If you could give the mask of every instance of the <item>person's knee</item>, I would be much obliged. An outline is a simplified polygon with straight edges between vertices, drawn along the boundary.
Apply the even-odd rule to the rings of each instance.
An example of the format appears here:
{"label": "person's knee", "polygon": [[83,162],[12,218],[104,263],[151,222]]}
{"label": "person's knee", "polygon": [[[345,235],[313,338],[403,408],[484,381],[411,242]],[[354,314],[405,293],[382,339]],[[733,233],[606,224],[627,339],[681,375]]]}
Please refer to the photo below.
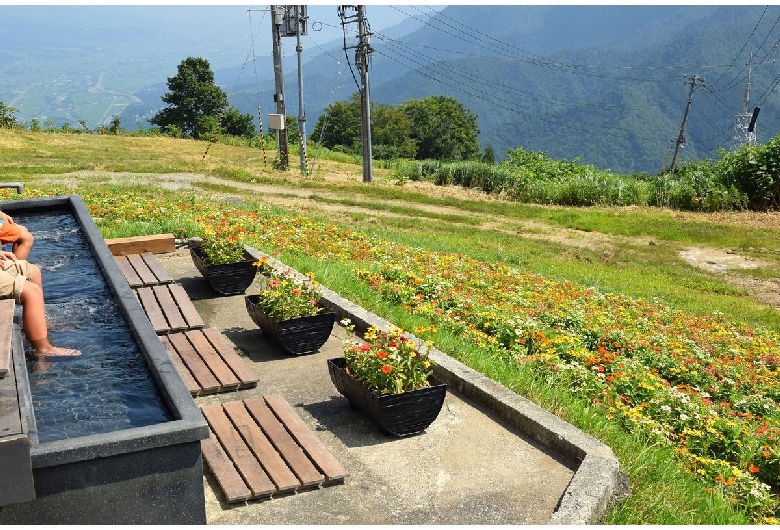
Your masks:
{"label": "person's knee", "polygon": [[32,301],[37,301],[42,298],[42,291],[40,287],[36,284],[30,281],[25,282],[20,294],[19,295],[19,302],[23,305]]}
{"label": "person's knee", "polygon": [[30,279],[36,284],[41,285],[42,277],[40,269],[37,265],[28,262],[28,270]]}

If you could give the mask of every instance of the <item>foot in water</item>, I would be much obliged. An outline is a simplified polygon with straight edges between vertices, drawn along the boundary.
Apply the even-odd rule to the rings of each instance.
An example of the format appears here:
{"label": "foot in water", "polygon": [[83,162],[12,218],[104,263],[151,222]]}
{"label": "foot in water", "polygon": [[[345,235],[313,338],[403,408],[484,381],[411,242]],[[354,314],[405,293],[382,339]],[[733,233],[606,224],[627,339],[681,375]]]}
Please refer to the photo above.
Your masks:
{"label": "foot in water", "polygon": [[81,355],[80,351],[73,349],[52,346],[44,349],[36,350],[35,353],[35,357],[72,357]]}

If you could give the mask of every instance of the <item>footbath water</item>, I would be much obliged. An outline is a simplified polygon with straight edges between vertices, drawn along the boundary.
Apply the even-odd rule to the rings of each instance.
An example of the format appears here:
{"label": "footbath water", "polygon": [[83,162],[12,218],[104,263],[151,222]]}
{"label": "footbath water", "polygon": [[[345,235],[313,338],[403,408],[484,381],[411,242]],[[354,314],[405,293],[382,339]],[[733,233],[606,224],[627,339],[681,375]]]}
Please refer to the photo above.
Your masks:
{"label": "footbath water", "polygon": [[[54,345],[81,350],[81,356],[56,358],[41,361],[28,358],[27,363],[35,420],[40,443],[157,424],[172,420],[172,415],[162,400],[131,330],[106,283],[77,221],[69,211],[41,213],[29,213],[13,217],[15,221],[26,226],[36,239],[28,260],[41,268],[50,340]],[[25,340],[28,351],[31,347]]]}

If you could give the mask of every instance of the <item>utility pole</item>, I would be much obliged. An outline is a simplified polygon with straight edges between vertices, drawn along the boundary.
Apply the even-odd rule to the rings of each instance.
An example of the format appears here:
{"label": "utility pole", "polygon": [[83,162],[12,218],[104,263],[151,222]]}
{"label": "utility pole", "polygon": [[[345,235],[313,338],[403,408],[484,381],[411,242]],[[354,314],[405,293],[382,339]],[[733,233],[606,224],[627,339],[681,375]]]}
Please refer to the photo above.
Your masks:
{"label": "utility pole", "polygon": [[676,163],[679,151],[683,143],[685,143],[684,131],[688,116],[690,107],[692,103],[692,94],[697,86],[705,87],[705,80],[695,75],[691,78],[684,76],[686,84],[690,84],[690,88],[687,102],[680,130],[676,142],[675,149],[670,168],[670,174],[673,175],[675,170]]}
{"label": "utility pole", "polygon": [[748,112],[748,108],[750,93],[750,82],[752,71],[752,63],[753,55],[752,51],[748,65],[748,72],[747,81],[744,93],[742,112],[736,115],[734,132],[732,140],[731,151],[735,151],[744,144],[752,145],[756,144],[755,122],[760,108],[756,106],[752,113]]}
{"label": "utility pole", "polygon": [[[361,122],[362,157],[363,167],[363,183],[372,183],[372,165],[371,124],[369,88],[368,59],[373,50],[370,45],[371,32],[365,13],[365,6],[339,6],[338,10],[343,26],[354,20],[358,25],[358,44],[355,48],[355,63],[360,72]],[[351,17],[346,16],[346,9],[356,10],[356,15]]]}
{"label": "utility pole", "polygon": [[306,139],[306,117],[304,108],[302,66],[301,54],[303,49],[301,45],[301,35],[307,35],[307,6],[304,5],[300,6],[291,6],[295,24],[297,63],[298,86],[299,102],[299,114],[298,118],[299,130],[299,143],[300,165],[301,172],[304,176],[307,172]]}
{"label": "utility pole", "polygon": [[280,127],[276,130],[277,136],[277,144],[279,164],[280,169],[287,169],[289,165],[288,144],[286,127],[284,127],[286,114],[285,110],[282,56],[281,37],[281,28],[284,21],[286,10],[283,6],[275,6],[271,5],[271,21],[273,52],[273,60],[275,79],[275,89],[274,100],[276,104],[276,113],[281,116],[281,122]]}

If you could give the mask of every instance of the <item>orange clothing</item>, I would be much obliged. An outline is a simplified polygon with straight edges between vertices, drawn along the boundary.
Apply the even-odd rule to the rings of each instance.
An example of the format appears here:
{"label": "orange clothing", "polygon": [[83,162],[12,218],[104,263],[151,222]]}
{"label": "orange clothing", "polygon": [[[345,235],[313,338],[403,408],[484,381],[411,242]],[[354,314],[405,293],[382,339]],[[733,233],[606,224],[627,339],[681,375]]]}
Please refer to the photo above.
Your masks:
{"label": "orange clothing", "polygon": [[4,244],[17,242],[22,233],[22,227],[13,222],[12,219],[4,214],[0,215],[0,243]]}

